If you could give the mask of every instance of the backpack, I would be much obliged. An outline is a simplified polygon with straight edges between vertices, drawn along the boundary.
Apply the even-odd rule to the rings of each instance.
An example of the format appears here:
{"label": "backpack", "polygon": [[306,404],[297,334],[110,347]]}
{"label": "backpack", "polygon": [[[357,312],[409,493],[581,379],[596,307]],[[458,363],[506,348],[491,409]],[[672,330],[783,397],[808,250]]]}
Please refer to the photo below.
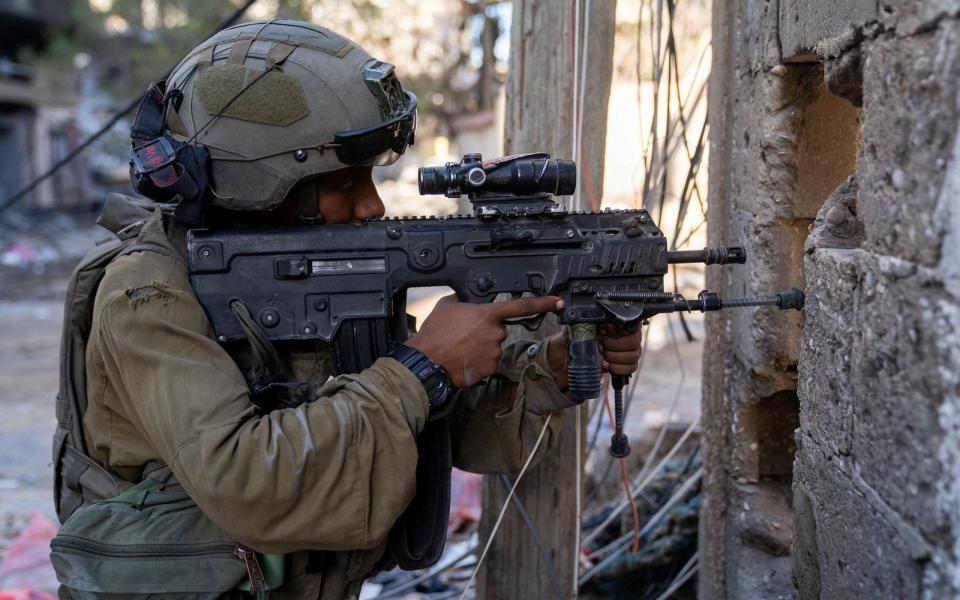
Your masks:
{"label": "backpack", "polygon": [[110,193],[96,223],[114,233],[114,237],[101,241],[85,255],[71,275],[66,293],[60,353],[60,381],[56,404],[57,425],[53,440],[54,505],[61,524],[79,508],[93,502],[117,496],[132,485],[105,468],[88,456],[83,433],[83,416],[87,408],[85,352],[92,322],[92,314],[97,290],[106,268],[117,257],[139,251],[152,251],[171,256],[171,250],[156,244],[137,242],[143,224],[160,204]]}

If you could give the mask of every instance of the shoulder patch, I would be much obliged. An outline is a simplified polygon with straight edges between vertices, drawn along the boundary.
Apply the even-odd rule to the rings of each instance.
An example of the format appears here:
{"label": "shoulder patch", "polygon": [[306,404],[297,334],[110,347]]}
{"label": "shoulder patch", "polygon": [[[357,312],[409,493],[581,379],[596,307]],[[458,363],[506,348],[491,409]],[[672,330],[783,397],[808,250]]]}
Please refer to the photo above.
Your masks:
{"label": "shoulder patch", "polygon": [[130,305],[135,308],[140,305],[154,300],[166,304],[173,300],[175,297],[168,284],[160,282],[154,282],[152,285],[124,290]]}
{"label": "shoulder patch", "polygon": [[[310,111],[300,82],[296,78],[276,70],[263,75],[261,71],[255,71],[236,64],[213,65],[201,71],[195,84],[198,96],[205,110],[211,115],[220,113],[225,117],[269,125],[286,126],[308,115]],[[257,77],[261,78],[251,84]]]}

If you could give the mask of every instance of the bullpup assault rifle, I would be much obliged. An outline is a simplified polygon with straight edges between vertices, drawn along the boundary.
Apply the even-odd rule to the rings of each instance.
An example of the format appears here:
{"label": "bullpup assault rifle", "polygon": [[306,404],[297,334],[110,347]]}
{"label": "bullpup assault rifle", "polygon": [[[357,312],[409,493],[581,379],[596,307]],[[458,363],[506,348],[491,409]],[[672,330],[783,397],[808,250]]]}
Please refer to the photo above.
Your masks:
{"label": "bullpup assault rifle", "polygon": [[[710,247],[699,250],[670,251],[663,234],[646,210],[568,211],[551,197],[575,192],[577,166],[571,161],[550,159],[549,154],[535,153],[483,161],[480,154],[463,155],[461,162],[419,169],[420,194],[467,195],[474,207],[473,216],[388,218],[361,223],[277,229],[193,230],[188,239],[189,268],[192,283],[220,342],[229,344],[246,338],[232,304],[240,299],[270,340],[275,342],[318,341],[333,342],[338,371],[358,372],[389,351],[392,341],[406,338],[404,315],[407,288],[448,285],[462,302],[487,303],[501,293],[560,296],[565,303],[558,322],[571,326],[569,374],[571,396],[580,401],[596,397],[600,393],[601,363],[596,341],[596,327],[609,322],[632,327],[657,314],[768,305],[783,309],[802,309],[804,296],[797,288],[766,298],[724,299],[704,290],[693,300],[663,290],[669,264],[690,263],[719,264],[744,263],[747,257],[741,247]],[[617,419],[610,452],[619,458],[630,452],[622,427],[622,391],[626,377],[613,377]],[[514,322],[534,330],[543,315]]]}

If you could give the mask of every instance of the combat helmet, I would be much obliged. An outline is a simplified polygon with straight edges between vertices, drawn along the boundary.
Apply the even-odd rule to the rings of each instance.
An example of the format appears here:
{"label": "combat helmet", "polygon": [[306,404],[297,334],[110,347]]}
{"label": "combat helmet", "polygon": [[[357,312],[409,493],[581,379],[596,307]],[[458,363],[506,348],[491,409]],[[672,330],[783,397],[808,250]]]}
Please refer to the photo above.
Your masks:
{"label": "combat helmet", "polygon": [[[327,172],[351,166],[392,164],[413,140],[416,126],[416,96],[402,88],[391,64],[376,60],[350,40],[320,26],[304,22],[278,19],[267,22],[244,23],[221,31],[197,46],[174,68],[163,87],[148,92],[132,131],[134,142],[131,159],[134,182],[146,181],[148,188],[162,187],[164,178],[157,169],[173,153],[187,166],[198,148],[202,151],[201,162],[210,161],[199,177],[208,176],[206,201],[221,208],[242,211],[265,211],[277,207],[296,185]],[[144,107],[161,107],[165,145],[139,127]],[[171,169],[169,180],[177,174]]]}

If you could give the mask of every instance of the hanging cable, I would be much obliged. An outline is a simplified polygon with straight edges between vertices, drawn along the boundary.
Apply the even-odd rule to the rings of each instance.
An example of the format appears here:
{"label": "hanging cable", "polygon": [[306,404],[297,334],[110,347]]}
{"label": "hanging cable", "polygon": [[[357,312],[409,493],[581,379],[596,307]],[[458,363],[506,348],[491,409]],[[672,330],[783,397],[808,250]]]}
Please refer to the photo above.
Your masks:
{"label": "hanging cable", "polygon": [[[633,534],[625,534],[599,550],[594,554],[607,557],[594,566],[579,579],[579,586],[583,585],[608,566],[629,547],[629,541]],[[692,476],[688,478],[661,508],[650,518],[641,530],[641,536],[645,534],[658,524],[665,514],[699,482],[704,471],[701,466]]]}
{"label": "hanging cable", "polygon": [[[634,541],[632,546],[631,553],[636,553],[639,548],[640,529],[638,508],[636,504],[630,480],[627,471],[624,457],[615,459],[619,464],[625,495],[631,507],[632,520],[632,524],[634,535]],[[608,395],[604,394],[604,402],[609,419],[611,424],[611,428],[615,430],[615,421],[613,411],[610,404]]]}
{"label": "hanging cable", "polygon": [[516,489],[523,477],[540,447],[552,417],[552,412],[546,416],[544,424],[532,449],[512,486],[508,495],[502,506],[475,568],[461,594],[459,599],[463,600],[471,587],[483,563],[502,522],[504,516]]}
{"label": "hanging cable", "polygon": [[[546,566],[551,587],[558,600],[564,599],[559,579],[552,559],[548,551],[538,528],[537,528],[519,495],[514,494],[512,501],[529,531],[537,548],[541,558]],[[505,473],[500,473],[498,477],[504,487],[504,491],[508,493],[512,486],[509,478]]]}
{"label": "hanging cable", "polygon": [[[635,480],[633,486],[633,497],[636,498],[643,492],[646,487],[660,471],[674,456],[693,432],[699,423],[700,417],[698,416],[692,423],[668,453],[651,471],[642,481]],[[623,499],[601,524],[596,527],[583,541],[584,546],[588,545],[599,536],[602,532],[628,505],[627,501]]]}
{"label": "hanging cable", "polygon": [[674,579],[664,592],[655,599],[657,600],[666,600],[670,597],[697,572],[698,567],[699,553],[695,552],[684,566],[683,566]]}
{"label": "hanging cable", "polygon": [[376,596],[377,600],[384,600],[395,597],[400,594],[413,589],[420,584],[446,571],[458,566],[474,555],[476,551],[479,547],[479,543],[472,544],[457,557],[450,562],[437,565],[414,579],[391,588],[384,590]]}
{"label": "hanging cable", "polygon": [[[577,597],[580,561],[580,536],[582,525],[582,485],[581,481],[583,456],[582,437],[581,432],[582,406],[575,406],[575,415],[575,515],[572,578],[571,586],[573,597]],[[573,65],[573,122],[572,141],[573,150],[571,158],[575,160],[579,157],[579,151],[581,147],[581,134],[582,106],[580,90],[581,82],[580,59],[581,55],[580,42],[580,0],[573,0],[575,9],[572,23],[573,51],[572,59]],[[582,185],[579,180],[576,187],[575,206],[578,211],[582,208]],[[584,169],[580,168],[577,175],[582,179]],[[589,9],[587,13],[589,19]]]}
{"label": "hanging cable", "polygon": [[[134,99],[97,131],[72,150],[63,158],[58,161],[46,171],[34,179],[24,187],[5,200],[0,205],[0,213],[3,213],[35,189],[43,182],[51,177],[58,171],[73,160],[109,131],[129,113],[135,109],[142,101],[142,95]],[[247,0],[244,4],[218,25],[204,40],[208,39],[223,29],[235,23],[257,0]],[[166,79],[172,69],[171,67],[160,79]]]}

